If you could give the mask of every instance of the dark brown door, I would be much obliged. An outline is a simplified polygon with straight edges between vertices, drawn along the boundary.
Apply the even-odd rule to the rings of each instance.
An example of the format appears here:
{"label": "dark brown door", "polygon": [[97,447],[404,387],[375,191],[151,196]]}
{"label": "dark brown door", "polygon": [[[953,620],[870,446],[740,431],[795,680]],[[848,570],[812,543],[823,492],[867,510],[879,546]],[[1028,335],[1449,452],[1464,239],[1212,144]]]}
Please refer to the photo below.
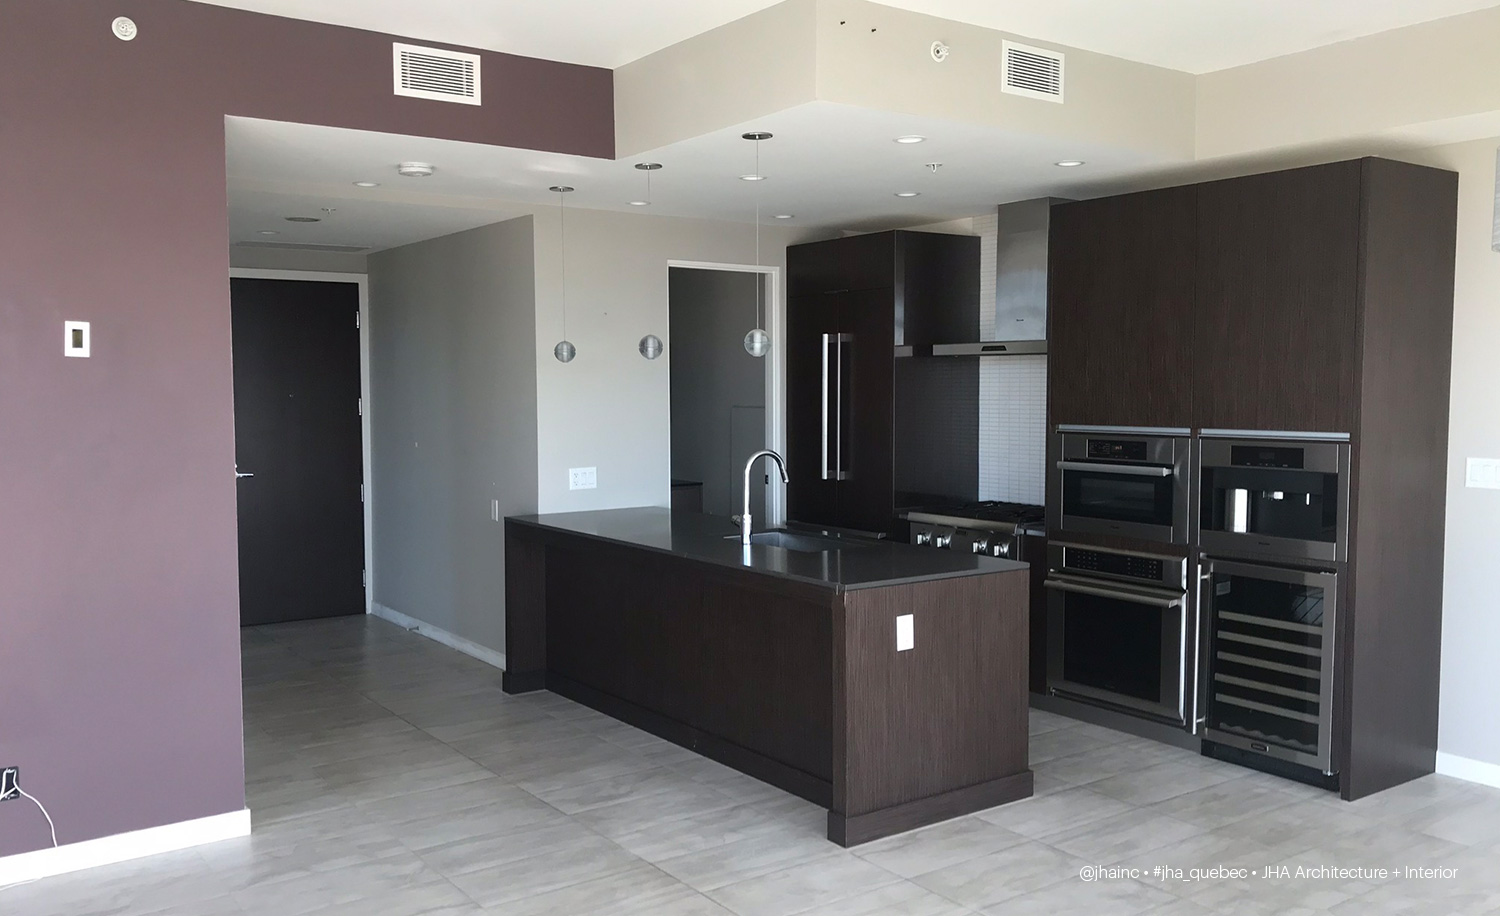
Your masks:
{"label": "dark brown door", "polygon": [[1360,222],[1360,162],[1354,161],[1209,183],[1200,186],[1198,294],[1200,312],[1196,335],[1196,423],[1203,428],[1351,432],[1354,414],[1356,308]]}
{"label": "dark brown door", "polygon": [[356,284],[237,278],[231,281],[239,551],[241,622],[246,625],[357,614],[365,611],[360,403],[359,296]]}
{"label": "dark brown door", "polygon": [[1191,425],[1193,338],[1196,187],[1183,187],[1053,206],[1051,219],[1049,289],[1049,414],[1055,424],[1187,427]]}
{"label": "dark brown door", "polygon": [[888,532],[894,521],[894,463],[893,446],[894,408],[894,304],[891,290],[868,290],[833,294],[826,297],[837,302],[842,352],[842,380],[839,404],[834,413],[838,432],[835,461],[844,474],[838,488],[838,526],[868,532]]}
{"label": "dark brown door", "polygon": [[789,299],[787,311],[787,407],[788,519],[796,521],[825,525],[838,525],[838,482],[830,475],[825,478],[825,442],[831,450],[833,430],[825,428],[825,392],[833,382],[833,378],[825,379],[825,371],[833,372],[830,336],[839,333],[839,298],[821,294]]}

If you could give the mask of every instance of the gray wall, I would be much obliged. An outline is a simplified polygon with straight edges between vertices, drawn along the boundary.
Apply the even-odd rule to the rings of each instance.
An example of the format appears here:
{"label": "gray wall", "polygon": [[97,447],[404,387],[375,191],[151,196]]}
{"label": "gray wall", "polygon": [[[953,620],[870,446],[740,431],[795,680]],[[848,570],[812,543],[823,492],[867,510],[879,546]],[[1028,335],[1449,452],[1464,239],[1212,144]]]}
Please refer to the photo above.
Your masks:
{"label": "gray wall", "polygon": [[[669,274],[671,445],[671,477],[703,482],[703,512],[723,516],[739,513],[742,465],[750,453],[764,447],[765,360],[752,357],[743,349],[743,336],[755,324],[758,274],[700,269],[671,268]],[[758,517],[764,510],[763,496],[752,505],[752,514]]]}
{"label": "gray wall", "polygon": [[500,501],[500,517],[537,511],[537,411],[533,222],[529,216],[375,254],[369,258],[374,566],[372,601],[498,652],[504,649],[503,586],[503,525],[491,520],[491,499]]}

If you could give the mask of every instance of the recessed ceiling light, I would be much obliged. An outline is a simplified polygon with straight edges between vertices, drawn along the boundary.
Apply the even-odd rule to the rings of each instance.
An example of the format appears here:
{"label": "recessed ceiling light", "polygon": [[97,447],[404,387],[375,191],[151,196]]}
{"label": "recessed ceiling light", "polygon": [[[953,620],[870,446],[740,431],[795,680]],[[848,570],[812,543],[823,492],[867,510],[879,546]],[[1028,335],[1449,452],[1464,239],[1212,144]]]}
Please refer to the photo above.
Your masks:
{"label": "recessed ceiling light", "polygon": [[297,223],[315,223],[321,221],[321,218],[316,217],[298,216],[290,216],[285,218],[286,221]]}
{"label": "recessed ceiling light", "polygon": [[917,135],[908,135],[895,138],[894,142],[901,144],[915,144],[923,142],[927,139],[923,136]]}
{"label": "recessed ceiling light", "polygon": [[356,187],[365,188],[374,188],[380,186],[380,182],[368,181],[357,181],[353,183]]}
{"label": "recessed ceiling light", "polygon": [[913,198],[919,196],[919,192],[905,191],[903,192],[896,192],[895,195],[900,198]]}
{"label": "recessed ceiling light", "polygon": [[639,207],[644,207],[650,205],[650,201],[638,200],[629,201],[629,205]]}
{"label": "recessed ceiling light", "polygon": [[751,181],[758,181],[765,180],[766,176],[758,174],[748,174],[740,176],[740,180]]}
{"label": "recessed ceiling light", "polygon": [[259,234],[267,236],[273,236],[279,234],[279,232],[274,230],[259,230]]}
{"label": "recessed ceiling light", "polygon": [[1064,160],[1054,163],[1059,167],[1069,168],[1082,166],[1086,163],[1081,160]]}
{"label": "recessed ceiling light", "polygon": [[435,173],[435,167],[429,163],[412,161],[399,163],[397,167],[398,174],[404,177],[428,177]]}
{"label": "recessed ceiling light", "polygon": [[774,216],[775,219],[781,220],[785,220],[794,218],[794,214],[779,214]]}

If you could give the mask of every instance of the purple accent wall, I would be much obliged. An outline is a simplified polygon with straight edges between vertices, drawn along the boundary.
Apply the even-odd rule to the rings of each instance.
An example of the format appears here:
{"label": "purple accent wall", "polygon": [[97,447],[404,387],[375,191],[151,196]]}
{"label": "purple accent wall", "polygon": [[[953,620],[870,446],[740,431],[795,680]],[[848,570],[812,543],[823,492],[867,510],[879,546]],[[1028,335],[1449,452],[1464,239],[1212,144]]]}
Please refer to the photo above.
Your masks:
{"label": "purple accent wall", "polygon": [[[603,157],[613,156],[612,74],[602,70],[486,52],[482,108],[392,96],[390,36],[172,0],[0,0],[0,378],[0,756],[0,765],[20,765],[24,787],[48,804],[63,844],[242,809],[244,805],[223,118],[227,114],[435,137]],[[45,824],[28,804],[0,805],[0,857],[48,846]],[[62,356],[62,321],[92,321],[92,359]],[[132,43],[113,38],[109,23],[129,14],[142,30]]]}

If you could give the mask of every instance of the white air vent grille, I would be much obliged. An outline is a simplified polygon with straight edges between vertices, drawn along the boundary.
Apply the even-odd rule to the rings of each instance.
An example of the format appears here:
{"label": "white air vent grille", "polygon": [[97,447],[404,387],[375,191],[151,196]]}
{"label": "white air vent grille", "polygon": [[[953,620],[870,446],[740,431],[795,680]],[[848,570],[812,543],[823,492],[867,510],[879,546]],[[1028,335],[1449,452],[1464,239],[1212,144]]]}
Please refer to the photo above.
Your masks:
{"label": "white air vent grille", "polygon": [[395,95],[475,105],[481,104],[480,55],[393,43],[394,91]]}
{"label": "white air vent grille", "polygon": [[1004,40],[1002,44],[1003,63],[1002,90],[1007,93],[1060,103],[1064,102],[1064,55],[1057,52],[1028,46]]}
{"label": "white air vent grille", "polygon": [[328,252],[357,253],[369,251],[369,246],[358,246],[272,241],[241,241],[233,243],[236,247],[253,248],[306,250]]}

